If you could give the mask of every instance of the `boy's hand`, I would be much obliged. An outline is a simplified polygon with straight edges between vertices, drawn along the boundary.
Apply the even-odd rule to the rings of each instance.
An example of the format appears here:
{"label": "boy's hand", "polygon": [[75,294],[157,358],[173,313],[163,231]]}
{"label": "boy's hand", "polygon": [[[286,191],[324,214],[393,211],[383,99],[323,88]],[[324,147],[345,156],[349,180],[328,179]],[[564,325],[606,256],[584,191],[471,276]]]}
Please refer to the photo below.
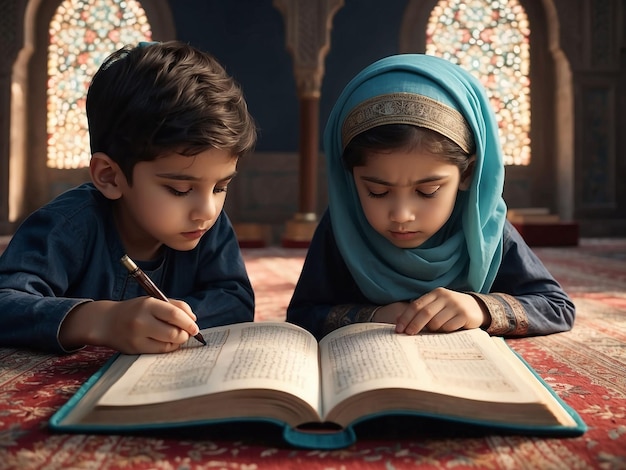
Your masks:
{"label": "boy's hand", "polygon": [[59,339],[64,348],[71,349],[87,344],[106,346],[127,354],[158,353],[169,352],[177,349],[192,336],[198,333],[198,327],[195,322],[196,318],[191,309],[185,302],[173,299],[167,302],[151,297],[139,297],[134,299],[123,301],[99,301],[89,302],[79,305],[71,311],[63,322],[59,334]]}
{"label": "boy's hand", "polygon": [[432,291],[411,302],[398,302],[379,308],[372,320],[396,324],[396,332],[411,335],[417,334],[424,329],[434,332],[450,332],[462,329],[469,329],[481,327],[490,321],[490,316],[479,301],[470,295],[443,288],[437,288]]}

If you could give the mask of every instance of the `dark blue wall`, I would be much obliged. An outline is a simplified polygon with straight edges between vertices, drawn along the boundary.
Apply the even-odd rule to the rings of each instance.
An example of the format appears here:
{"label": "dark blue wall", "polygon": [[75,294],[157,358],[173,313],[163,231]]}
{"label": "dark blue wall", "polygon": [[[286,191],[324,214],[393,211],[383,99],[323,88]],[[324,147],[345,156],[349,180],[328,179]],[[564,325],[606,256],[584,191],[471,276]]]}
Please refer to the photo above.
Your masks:
{"label": "dark blue wall", "polygon": [[[242,86],[250,109],[260,128],[257,151],[297,152],[298,147],[298,101],[293,69],[293,60],[286,48],[284,20],[280,12],[273,7],[272,0],[187,0],[177,1],[171,0],[170,4],[174,19],[178,38],[215,55]],[[378,58],[397,53],[401,19],[407,0],[345,0],[345,5],[334,16],[330,51],[327,55],[320,107],[320,134],[334,102],[347,82],[361,69]]]}
{"label": "dark blue wall", "polygon": [[384,57],[398,53],[399,37],[402,17],[407,1],[403,0],[345,0],[345,6],[338,11],[334,18],[331,42],[331,49],[326,59],[326,71],[322,87],[322,97],[320,106],[321,132],[334,103],[347,83],[361,70],[374,61]]}

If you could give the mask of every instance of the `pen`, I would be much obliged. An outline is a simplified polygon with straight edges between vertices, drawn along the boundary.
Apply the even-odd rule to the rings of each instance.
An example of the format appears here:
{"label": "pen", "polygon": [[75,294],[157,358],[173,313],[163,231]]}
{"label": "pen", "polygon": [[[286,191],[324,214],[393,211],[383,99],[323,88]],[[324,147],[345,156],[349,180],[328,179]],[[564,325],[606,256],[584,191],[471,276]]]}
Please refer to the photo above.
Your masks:
{"label": "pen", "polygon": [[[146,291],[150,295],[155,298],[168,302],[169,302],[167,298],[158,288],[154,283],[136,264],[128,255],[124,255],[121,259],[120,262]],[[204,345],[208,345],[206,341],[200,332],[193,337]]]}

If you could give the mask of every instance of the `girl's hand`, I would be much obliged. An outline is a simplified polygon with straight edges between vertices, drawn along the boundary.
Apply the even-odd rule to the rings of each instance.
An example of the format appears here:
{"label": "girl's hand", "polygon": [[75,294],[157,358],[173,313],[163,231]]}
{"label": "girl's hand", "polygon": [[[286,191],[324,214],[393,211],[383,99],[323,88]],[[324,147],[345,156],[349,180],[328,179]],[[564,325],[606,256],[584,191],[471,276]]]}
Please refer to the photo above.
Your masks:
{"label": "girl's hand", "polygon": [[414,335],[425,329],[434,332],[450,332],[462,329],[470,329],[488,325],[491,320],[490,315],[480,302],[471,295],[454,291],[444,288],[437,288],[432,291],[411,302],[397,302],[382,307],[377,310],[372,320],[387,323],[396,323],[396,332]]}
{"label": "girl's hand", "polygon": [[69,313],[61,326],[59,340],[67,350],[87,344],[106,346],[127,354],[160,353],[176,350],[192,336],[198,333],[198,327],[195,322],[196,318],[188,304],[182,301],[171,299],[169,303],[150,297],[140,297],[120,302],[110,301],[97,301],[80,304]]}

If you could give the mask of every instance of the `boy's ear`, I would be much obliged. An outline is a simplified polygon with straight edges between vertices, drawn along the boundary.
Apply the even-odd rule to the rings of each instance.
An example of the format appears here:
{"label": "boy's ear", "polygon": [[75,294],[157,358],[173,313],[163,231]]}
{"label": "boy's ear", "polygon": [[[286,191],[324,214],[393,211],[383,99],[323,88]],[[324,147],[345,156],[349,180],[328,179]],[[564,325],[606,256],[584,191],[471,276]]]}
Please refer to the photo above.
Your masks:
{"label": "boy's ear", "polygon": [[113,200],[119,199],[122,195],[122,185],[126,185],[126,178],[118,165],[107,155],[101,152],[97,152],[92,155],[90,162],[90,173],[91,179],[96,188],[107,198]]}
{"label": "boy's ear", "polygon": [[467,167],[461,175],[459,187],[459,190],[466,191],[470,186],[472,181],[475,165],[476,158],[474,154],[469,158],[469,162]]}

